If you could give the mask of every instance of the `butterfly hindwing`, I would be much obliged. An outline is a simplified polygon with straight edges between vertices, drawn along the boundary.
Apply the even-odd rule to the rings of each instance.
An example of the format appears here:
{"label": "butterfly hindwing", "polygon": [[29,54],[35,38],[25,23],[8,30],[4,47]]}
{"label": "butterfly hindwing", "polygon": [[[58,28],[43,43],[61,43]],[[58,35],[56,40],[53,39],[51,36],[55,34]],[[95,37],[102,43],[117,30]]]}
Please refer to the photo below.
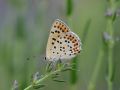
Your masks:
{"label": "butterfly hindwing", "polygon": [[77,55],[80,51],[81,49],[80,45],[81,46],[80,40],[78,36],[72,32],[70,32],[66,33],[66,34],[63,38],[63,42],[62,47],[63,45],[63,50],[62,50],[60,59],[70,59],[76,56],[76,53]]}

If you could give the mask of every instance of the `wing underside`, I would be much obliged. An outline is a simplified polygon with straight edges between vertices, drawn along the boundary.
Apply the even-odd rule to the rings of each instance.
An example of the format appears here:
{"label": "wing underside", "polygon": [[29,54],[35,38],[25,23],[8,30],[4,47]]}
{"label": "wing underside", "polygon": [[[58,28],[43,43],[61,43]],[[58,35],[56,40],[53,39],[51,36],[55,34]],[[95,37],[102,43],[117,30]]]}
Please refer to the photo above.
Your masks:
{"label": "wing underside", "polygon": [[80,44],[80,40],[78,36],[72,32],[70,30],[67,25],[63,22],[57,19],[53,24],[52,26],[48,40],[46,51],[46,58],[50,61],[56,61],[60,59],[62,60],[63,59],[69,59],[73,57],[78,53],[79,53],[81,48],[80,49],[81,42]]}

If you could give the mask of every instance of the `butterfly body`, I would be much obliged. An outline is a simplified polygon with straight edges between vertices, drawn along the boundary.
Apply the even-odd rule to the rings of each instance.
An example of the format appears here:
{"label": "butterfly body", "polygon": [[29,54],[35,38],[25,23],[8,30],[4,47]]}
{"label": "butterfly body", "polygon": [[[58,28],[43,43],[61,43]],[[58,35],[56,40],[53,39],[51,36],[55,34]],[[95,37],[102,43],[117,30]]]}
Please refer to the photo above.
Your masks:
{"label": "butterfly body", "polygon": [[78,36],[70,30],[68,26],[62,21],[58,19],[56,19],[53,24],[52,26],[48,40],[46,51],[46,58],[50,61],[55,61],[67,59],[70,59],[76,56],[76,54],[80,53],[81,49],[81,42]]}

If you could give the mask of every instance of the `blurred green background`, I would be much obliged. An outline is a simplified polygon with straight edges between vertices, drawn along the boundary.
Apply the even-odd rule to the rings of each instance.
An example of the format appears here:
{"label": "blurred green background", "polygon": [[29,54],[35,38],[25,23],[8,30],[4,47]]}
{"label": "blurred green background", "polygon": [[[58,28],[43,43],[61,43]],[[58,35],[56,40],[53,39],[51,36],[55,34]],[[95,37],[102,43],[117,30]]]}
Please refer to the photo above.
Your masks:
{"label": "blurred green background", "polygon": [[[30,84],[32,74],[38,71],[40,74],[44,74],[44,62],[42,57],[45,55],[46,46],[49,33],[52,24],[54,20],[58,18],[66,22],[73,32],[77,33],[81,39],[83,44],[82,45],[82,50],[80,54],[72,61],[78,64],[74,67],[81,71],[70,71],[63,73],[61,77],[67,82],[65,83],[53,82],[50,78],[42,82],[47,86],[38,90],[120,90],[120,40],[115,41],[114,46],[112,52],[112,80],[111,78],[112,85],[112,89],[110,89],[108,77],[109,77],[109,61],[108,59],[109,55],[109,51],[106,49],[107,45],[103,41],[102,37],[102,33],[106,31],[107,26],[107,19],[105,16],[106,11],[109,6],[109,0],[0,0],[0,90],[10,90],[12,87],[14,79],[19,82],[19,86],[20,90],[22,90]],[[120,17],[118,16],[114,22],[113,27],[114,37],[119,39],[120,35]],[[115,6],[119,8],[120,0],[116,0],[117,5]]]}

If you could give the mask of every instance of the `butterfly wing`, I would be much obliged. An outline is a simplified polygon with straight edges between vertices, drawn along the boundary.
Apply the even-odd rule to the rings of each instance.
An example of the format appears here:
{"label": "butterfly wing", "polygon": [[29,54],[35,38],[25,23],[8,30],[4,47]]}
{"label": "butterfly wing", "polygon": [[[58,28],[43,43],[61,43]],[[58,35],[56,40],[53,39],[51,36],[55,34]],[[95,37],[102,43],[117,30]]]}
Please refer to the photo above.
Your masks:
{"label": "butterfly wing", "polygon": [[80,45],[81,45],[79,37],[77,35],[70,31],[69,27],[62,21],[58,19],[56,20],[55,20],[52,26],[48,40],[46,51],[46,58],[50,61],[56,61],[60,59],[69,59],[73,57],[79,52],[81,48]]}
{"label": "butterfly wing", "polygon": [[[59,39],[60,38],[64,35],[62,34],[66,34],[65,33],[70,31],[68,27],[65,23],[58,19],[56,20],[55,20],[52,26],[48,40],[46,51],[46,57],[48,60],[52,60],[55,59],[55,61],[58,57],[58,56],[55,52],[57,51],[53,51],[57,49],[56,48],[58,45],[59,43],[62,43],[58,41]],[[58,44],[57,43],[55,42],[58,42]]]}
{"label": "butterfly wing", "polygon": [[81,47],[81,42],[78,36],[74,33],[70,31],[71,32],[65,33],[67,34],[63,37],[62,42],[63,42],[62,47],[64,47],[61,53],[60,59],[62,60],[63,59],[70,59],[76,56],[76,54],[80,53]]}

